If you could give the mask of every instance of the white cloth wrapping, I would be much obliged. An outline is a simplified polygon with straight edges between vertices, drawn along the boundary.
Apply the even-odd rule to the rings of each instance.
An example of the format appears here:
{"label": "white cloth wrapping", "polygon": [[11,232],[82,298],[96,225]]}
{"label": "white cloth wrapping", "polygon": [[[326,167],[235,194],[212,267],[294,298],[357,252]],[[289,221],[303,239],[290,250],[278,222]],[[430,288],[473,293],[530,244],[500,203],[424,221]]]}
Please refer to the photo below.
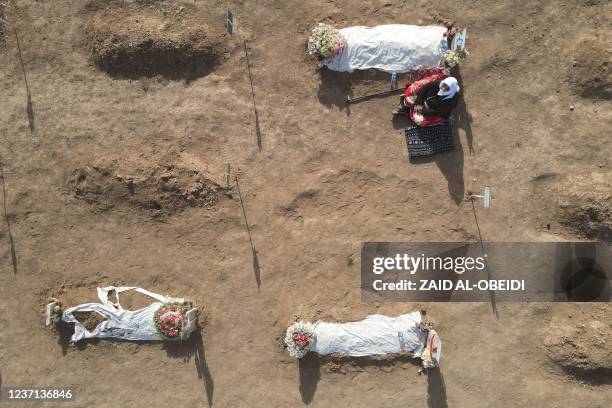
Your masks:
{"label": "white cloth wrapping", "polygon": [[[71,338],[74,343],[85,338],[117,338],[125,340],[164,340],[157,332],[154,321],[154,313],[165,303],[176,302],[181,303],[185,300],[181,298],[174,298],[161,295],[136,287],[117,287],[111,286],[96,289],[100,303],[88,303],[79,305],[66,309],[62,315],[62,321],[69,323],[74,323],[74,333]],[[124,310],[119,302],[119,293],[132,290],[150,297],[158,301],[146,307],[135,311]],[[99,324],[93,331],[89,331],[74,317],[73,312],[95,312],[107,319]],[[196,314],[195,309],[187,313],[181,332],[181,339],[190,334],[196,327]],[[115,291],[117,299],[116,304],[108,300],[108,295],[111,291]]]}
{"label": "white cloth wrapping", "polygon": [[394,318],[381,315],[371,315],[360,321],[340,324],[318,322],[315,328],[315,342],[311,347],[311,351],[324,355],[335,353],[351,356],[363,356],[389,354],[408,352],[412,353],[414,357],[420,357],[427,341],[427,335],[418,328],[421,318],[420,312],[416,311],[409,314],[405,314]]}
{"label": "white cloth wrapping", "polygon": [[438,66],[442,61],[442,55],[440,51],[440,42],[446,40],[443,35],[446,31],[446,27],[434,26],[421,26],[392,24],[372,27],[358,26],[345,28],[339,30],[346,40],[346,44],[342,52],[332,59],[323,63],[331,70],[343,72],[352,72],[356,70],[377,69],[382,71],[404,73],[420,67],[431,67]]}

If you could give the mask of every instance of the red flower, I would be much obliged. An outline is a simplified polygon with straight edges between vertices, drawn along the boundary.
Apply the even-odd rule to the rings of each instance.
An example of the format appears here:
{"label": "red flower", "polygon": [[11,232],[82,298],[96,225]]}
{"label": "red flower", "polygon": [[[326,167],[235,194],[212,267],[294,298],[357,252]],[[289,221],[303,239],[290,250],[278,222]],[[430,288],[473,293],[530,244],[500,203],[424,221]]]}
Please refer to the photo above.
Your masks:
{"label": "red flower", "polygon": [[180,331],[185,313],[185,311],[183,307],[175,305],[167,305],[161,307],[155,314],[154,319],[159,330],[162,335],[170,338],[179,337]]}
{"label": "red flower", "polygon": [[301,348],[304,348],[308,346],[310,341],[309,337],[305,335],[301,334],[294,334],[293,339],[297,345]]}

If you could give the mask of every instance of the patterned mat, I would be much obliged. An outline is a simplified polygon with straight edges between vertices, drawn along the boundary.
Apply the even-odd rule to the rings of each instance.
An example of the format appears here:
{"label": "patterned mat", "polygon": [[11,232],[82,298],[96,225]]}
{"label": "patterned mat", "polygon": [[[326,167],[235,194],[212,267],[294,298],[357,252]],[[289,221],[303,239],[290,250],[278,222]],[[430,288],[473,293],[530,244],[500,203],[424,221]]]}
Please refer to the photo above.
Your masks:
{"label": "patterned mat", "polygon": [[454,149],[452,134],[452,122],[447,122],[440,125],[425,127],[410,127],[405,129],[405,134],[407,145],[409,159],[418,158],[444,152],[450,151]]}

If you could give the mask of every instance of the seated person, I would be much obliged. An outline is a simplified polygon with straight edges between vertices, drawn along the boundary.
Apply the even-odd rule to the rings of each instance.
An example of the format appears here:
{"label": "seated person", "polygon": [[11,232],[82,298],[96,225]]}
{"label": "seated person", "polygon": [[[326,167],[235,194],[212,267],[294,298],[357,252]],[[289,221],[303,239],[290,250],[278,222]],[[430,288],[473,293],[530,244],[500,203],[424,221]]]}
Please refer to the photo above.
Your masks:
{"label": "seated person", "polygon": [[451,115],[453,110],[458,104],[460,88],[456,78],[452,77],[448,77],[443,73],[438,73],[422,79],[413,83],[407,83],[405,93],[400,99],[400,106],[392,113],[397,114],[405,113],[409,115],[410,119],[418,126],[430,126],[440,124],[447,120]]}

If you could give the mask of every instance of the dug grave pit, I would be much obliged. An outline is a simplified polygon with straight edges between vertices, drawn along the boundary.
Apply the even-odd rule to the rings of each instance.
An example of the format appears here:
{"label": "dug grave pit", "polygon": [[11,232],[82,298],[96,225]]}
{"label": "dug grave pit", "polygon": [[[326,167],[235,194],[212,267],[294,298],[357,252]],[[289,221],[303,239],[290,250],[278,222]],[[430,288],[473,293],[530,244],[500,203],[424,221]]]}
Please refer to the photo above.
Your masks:
{"label": "dug grave pit", "polygon": [[176,213],[190,207],[211,208],[229,194],[228,190],[215,182],[205,177],[200,171],[171,165],[158,166],[154,168],[119,171],[113,165],[108,166],[98,164],[87,165],[73,171],[68,180],[68,190],[73,193],[76,198],[94,206],[102,211],[119,210],[144,210],[154,217],[162,217]]}
{"label": "dug grave pit", "polygon": [[573,55],[572,66],[569,81],[571,87],[576,94],[582,97],[590,99],[610,100],[612,97],[612,53],[603,41],[598,39],[587,39],[578,44],[573,51]]}
{"label": "dug grave pit", "polygon": [[152,2],[149,7],[138,8],[131,3],[115,2],[101,3],[96,1],[88,4],[85,9],[86,21],[84,31],[85,37],[84,46],[94,65],[115,79],[133,79],[160,77],[170,80],[182,80],[191,81],[209,74],[228,56],[226,36],[221,27],[215,27],[199,14],[199,10],[192,6],[180,6],[164,2]]}
{"label": "dug grave pit", "polygon": [[578,380],[595,385],[612,384],[612,352],[610,347],[606,344],[611,335],[612,327],[610,323],[610,310],[604,307],[595,307],[596,312],[584,313],[578,308],[574,308],[571,314],[553,318],[548,329],[548,334],[544,340],[546,353],[551,362],[559,366],[565,373]]}

